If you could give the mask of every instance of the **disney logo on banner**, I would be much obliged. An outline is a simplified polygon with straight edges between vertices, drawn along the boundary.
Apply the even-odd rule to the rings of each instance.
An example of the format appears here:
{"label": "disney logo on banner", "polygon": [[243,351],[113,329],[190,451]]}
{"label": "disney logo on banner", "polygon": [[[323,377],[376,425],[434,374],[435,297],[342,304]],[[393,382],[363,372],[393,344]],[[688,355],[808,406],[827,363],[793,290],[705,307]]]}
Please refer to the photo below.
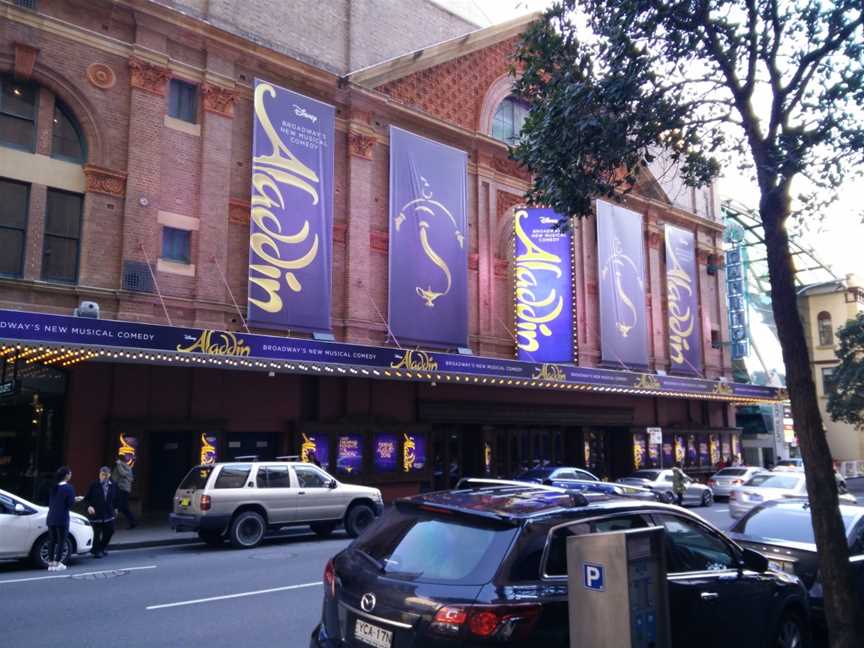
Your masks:
{"label": "disney logo on banner", "polygon": [[545,363],[535,369],[535,374],[530,378],[533,380],[542,380],[552,382],[566,382],[567,379],[565,371],[559,365]]}
{"label": "disney logo on banner", "polygon": [[693,295],[693,278],[683,268],[676,254],[674,245],[667,245],[667,256],[670,267],[667,271],[667,293],[669,308],[668,324],[669,328],[670,358],[674,364],[681,365],[685,363],[684,352],[690,349],[689,339],[693,334],[695,327],[695,321],[694,314],[688,304],[688,298]]}
{"label": "disney logo on banner", "polygon": [[[401,226],[408,218],[406,212],[415,212],[419,221],[419,237],[422,249],[428,260],[442,272],[447,284],[440,290],[433,290],[431,283],[425,288],[419,286],[415,287],[416,294],[424,301],[424,305],[433,309],[437,299],[448,294],[452,287],[452,273],[447,263],[441,255],[433,249],[429,239],[433,222],[443,222],[446,228],[448,219],[452,228],[452,234],[455,238],[460,248],[464,248],[464,237],[454,216],[441,202],[432,199],[433,193],[428,182],[425,177],[420,176],[422,186],[421,193],[422,197],[407,202],[400,210],[395,222],[396,232],[400,231]],[[442,214],[446,219],[439,218]]]}
{"label": "disney logo on banner", "polygon": [[431,355],[423,351],[405,350],[402,357],[391,363],[390,367],[394,369],[405,369],[419,371],[438,371],[438,364]]}
{"label": "disney logo on banner", "polygon": [[294,103],[294,112],[296,116],[304,118],[310,120],[313,124],[317,123],[318,117],[311,113],[310,113],[304,108]]}
{"label": "disney logo on banner", "polygon": [[[538,350],[540,346],[538,333],[546,338],[552,335],[552,331],[548,324],[558,318],[563,311],[564,299],[553,287],[546,296],[536,297],[534,290],[539,283],[535,273],[549,272],[559,279],[562,275],[562,260],[560,256],[545,251],[536,244],[524,230],[522,222],[528,215],[528,210],[521,209],[516,212],[514,218],[515,234],[525,247],[525,252],[516,257],[516,289],[517,347],[529,353]],[[557,220],[543,217],[542,222],[549,220],[557,223]]]}
{"label": "disney logo on banner", "polygon": [[[250,281],[264,290],[267,295],[266,301],[249,297],[249,301],[268,313],[277,313],[283,311],[283,300],[280,294],[280,279],[284,276],[285,283],[292,292],[302,292],[302,286],[295,273],[313,263],[318,256],[319,246],[318,233],[310,242],[310,222],[306,220],[293,232],[284,232],[282,222],[271,210],[275,207],[282,210],[299,200],[294,196],[287,202],[282,188],[299,190],[310,198],[315,205],[319,202],[318,186],[320,182],[318,175],[302,163],[282,141],[272,124],[264,104],[264,96],[276,97],[274,86],[259,82],[254,91],[254,110],[259,123],[272,147],[272,154],[256,156],[253,160],[251,218],[257,227],[250,237],[250,246],[253,256],[250,260]],[[297,250],[295,258],[283,258],[283,253],[289,254],[293,250]]]}
{"label": "disney logo on banner", "polygon": [[185,348],[179,343],[175,349],[179,352],[198,352],[209,355],[232,356],[246,357],[250,355],[251,349],[244,341],[231,332],[204,330],[197,339],[187,335],[183,337],[187,340],[195,340]]}

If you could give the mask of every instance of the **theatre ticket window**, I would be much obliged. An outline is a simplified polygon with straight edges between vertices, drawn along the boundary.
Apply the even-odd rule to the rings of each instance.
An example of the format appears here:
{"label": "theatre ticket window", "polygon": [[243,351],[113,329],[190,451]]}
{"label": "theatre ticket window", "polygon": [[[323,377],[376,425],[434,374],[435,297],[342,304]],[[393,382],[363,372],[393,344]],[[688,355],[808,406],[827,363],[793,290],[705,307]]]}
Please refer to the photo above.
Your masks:
{"label": "theatre ticket window", "polygon": [[42,279],[75,283],[78,277],[81,219],[83,207],[83,195],[50,189],[47,193],[47,201],[43,250]]}
{"label": "theatre ticket window", "polygon": [[17,277],[21,276],[23,267],[29,197],[29,185],[0,178],[0,275]]}
{"label": "theatre ticket window", "polygon": [[35,148],[36,103],[37,91],[35,86],[20,82],[4,75],[0,80],[0,144],[33,152]]}

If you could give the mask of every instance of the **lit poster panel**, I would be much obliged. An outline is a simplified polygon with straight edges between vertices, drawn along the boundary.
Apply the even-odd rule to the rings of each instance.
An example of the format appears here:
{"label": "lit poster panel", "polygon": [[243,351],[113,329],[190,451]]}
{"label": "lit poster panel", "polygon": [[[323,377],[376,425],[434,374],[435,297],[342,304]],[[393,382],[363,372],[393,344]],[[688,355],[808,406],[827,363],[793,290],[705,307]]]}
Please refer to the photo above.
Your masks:
{"label": "lit poster panel", "polygon": [[350,474],[362,472],[363,463],[363,443],[364,439],[363,435],[355,434],[347,434],[338,437],[337,461],[337,471]]}
{"label": "lit poster panel", "polygon": [[389,322],[392,333],[398,340],[421,342],[453,348],[467,346],[468,332],[467,242],[467,153],[396,128],[390,127],[389,303]]}
{"label": "lit poster panel", "polygon": [[330,331],[330,315],[333,184],[333,150],[335,111],[333,107],[256,78],[254,94],[253,162],[251,200],[248,310],[248,321],[266,328]]}
{"label": "lit poster panel", "polygon": [[327,435],[308,435],[303,432],[300,457],[302,462],[315,464],[316,463],[326,470],[330,469],[329,454],[329,441]]}
{"label": "lit poster panel", "polygon": [[403,434],[403,472],[419,471],[425,468],[426,462],[426,440],[425,436],[412,434]]}
{"label": "lit poster panel", "polygon": [[622,207],[598,200],[597,211],[601,344],[602,361],[611,365],[644,368],[648,363],[643,234],[642,215]]}
{"label": "lit poster panel", "polygon": [[695,242],[693,232],[666,224],[665,231],[669,348],[672,372],[700,375],[702,371],[701,352],[701,329],[699,316],[695,248]]}
{"label": "lit poster panel", "polygon": [[399,444],[399,437],[394,433],[379,433],[375,435],[374,461],[376,470],[383,472],[394,472],[397,468]]}
{"label": "lit poster panel", "polygon": [[574,357],[573,341],[571,235],[557,227],[562,218],[549,208],[526,208],[517,210],[514,217],[516,290],[516,339],[518,359],[523,361],[544,362],[571,362]]}

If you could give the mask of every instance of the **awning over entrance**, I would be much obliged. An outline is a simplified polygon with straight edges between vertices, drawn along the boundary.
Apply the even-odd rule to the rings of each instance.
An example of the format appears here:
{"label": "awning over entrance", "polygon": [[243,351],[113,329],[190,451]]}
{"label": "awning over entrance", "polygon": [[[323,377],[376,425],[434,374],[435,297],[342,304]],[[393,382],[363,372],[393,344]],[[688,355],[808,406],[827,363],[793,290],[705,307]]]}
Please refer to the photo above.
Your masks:
{"label": "awning over entrance", "polygon": [[83,361],[132,362],[155,364],[179,364],[304,374],[506,386],[533,389],[584,391],[725,401],[739,403],[771,402],[788,398],[784,390],[761,386],[655,374],[581,367],[569,364],[543,364],[418,350],[368,346],[304,339],[63,316],[19,311],[0,310],[0,355],[54,366],[67,367]]}

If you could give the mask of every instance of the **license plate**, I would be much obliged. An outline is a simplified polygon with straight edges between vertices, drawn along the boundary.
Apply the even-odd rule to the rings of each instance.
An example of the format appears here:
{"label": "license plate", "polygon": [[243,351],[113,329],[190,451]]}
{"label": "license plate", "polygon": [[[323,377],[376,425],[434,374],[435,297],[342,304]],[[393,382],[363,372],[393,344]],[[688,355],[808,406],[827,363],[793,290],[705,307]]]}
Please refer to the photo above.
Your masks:
{"label": "license plate", "polygon": [[190,498],[181,498],[179,502],[180,506],[185,507],[186,507],[190,506],[191,502]]}
{"label": "license plate", "polygon": [[390,648],[392,644],[393,633],[389,631],[369,623],[361,619],[356,619],[354,634],[355,639],[368,645],[378,648]]}
{"label": "license plate", "polygon": [[784,561],[776,560],[769,560],[769,569],[780,572],[784,572],[794,574],[794,568],[792,564],[788,562]]}

